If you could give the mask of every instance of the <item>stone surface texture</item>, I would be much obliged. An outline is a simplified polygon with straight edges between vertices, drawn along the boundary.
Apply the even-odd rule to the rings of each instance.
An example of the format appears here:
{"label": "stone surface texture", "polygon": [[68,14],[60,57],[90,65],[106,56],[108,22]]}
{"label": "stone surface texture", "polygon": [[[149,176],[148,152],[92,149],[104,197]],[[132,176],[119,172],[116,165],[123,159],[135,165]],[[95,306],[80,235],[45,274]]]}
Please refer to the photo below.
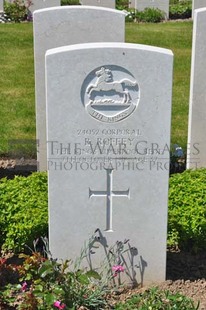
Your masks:
{"label": "stone surface texture", "polygon": [[0,12],[4,11],[3,0],[0,0]]}
{"label": "stone surface texture", "polygon": [[193,0],[192,3],[192,16],[194,19],[194,12],[196,9],[205,8],[206,6],[206,0]]}
{"label": "stone surface texture", "polygon": [[187,165],[187,168],[195,168],[206,167],[206,134],[205,136],[206,128],[206,84],[205,85],[206,77],[206,73],[205,69],[206,65],[206,31],[205,33],[206,25],[206,8],[202,9],[195,10],[194,17],[193,35],[192,58],[191,68],[190,91],[189,116],[188,135]]}
{"label": "stone surface texture", "polygon": [[47,170],[46,141],[46,110],[45,87],[45,52],[49,49],[71,44],[93,42],[109,42],[111,41],[124,42],[125,36],[125,14],[117,10],[102,8],[82,6],[69,6],[65,7],[61,7],[36,11],[34,14],[34,48],[35,70],[35,86],[36,108],[36,122],[37,138],[39,141],[39,147],[37,155],[40,170]]}
{"label": "stone surface texture", "polygon": [[[109,248],[122,240],[127,250],[123,255],[127,265],[124,275],[128,283],[139,283],[144,284],[163,281],[165,277],[166,261],[167,211],[169,164],[170,129],[173,56],[170,50],[140,45],[121,43],[95,43],[69,46],[51,50],[46,52],[47,108],[48,157],[49,191],[49,229],[50,249],[54,257],[76,259],[86,242],[87,263],[92,267],[98,266],[110,256]],[[119,254],[119,260],[112,262],[125,265],[123,258]],[[95,239],[88,241],[95,231]]]}
{"label": "stone surface texture", "polygon": [[80,0],[80,3],[83,5],[95,6],[106,7],[113,9],[115,9],[116,3],[116,1],[114,0]]}
{"label": "stone surface texture", "polygon": [[43,9],[47,8],[60,6],[61,4],[60,0],[32,0],[32,4],[30,8],[30,10],[32,13],[36,10]]}

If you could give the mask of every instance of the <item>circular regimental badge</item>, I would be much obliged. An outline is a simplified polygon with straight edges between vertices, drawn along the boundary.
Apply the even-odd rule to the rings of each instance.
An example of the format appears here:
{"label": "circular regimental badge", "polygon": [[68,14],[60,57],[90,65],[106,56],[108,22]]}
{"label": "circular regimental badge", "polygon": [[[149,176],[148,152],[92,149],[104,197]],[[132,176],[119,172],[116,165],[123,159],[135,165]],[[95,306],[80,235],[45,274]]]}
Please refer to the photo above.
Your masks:
{"label": "circular regimental badge", "polygon": [[94,70],[87,76],[83,83],[81,91],[82,101],[86,111],[92,117],[102,122],[113,123],[118,122],[125,119],[129,116],[134,112],[138,105],[140,96],[140,92],[139,87],[137,81],[131,73],[127,70],[122,67],[118,66],[110,65],[105,65]]}

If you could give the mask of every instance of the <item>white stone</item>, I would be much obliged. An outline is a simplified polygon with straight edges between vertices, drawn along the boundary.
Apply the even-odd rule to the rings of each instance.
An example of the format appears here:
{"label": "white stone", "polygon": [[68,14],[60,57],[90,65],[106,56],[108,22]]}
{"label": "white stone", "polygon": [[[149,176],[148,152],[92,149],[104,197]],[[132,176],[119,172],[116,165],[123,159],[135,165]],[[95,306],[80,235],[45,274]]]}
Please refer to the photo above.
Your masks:
{"label": "white stone", "polygon": [[125,35],[125,14],[117,10],[113,10],[104,8],[73,6],[63,6],[63,7],[41,10],[35,12],[33,17],[34,19],[34,48],[35,70],[35,81],[36,103],[36,120],[37,140],[39,140],[39,147],[37,155],[37,159],[39,164],[39,170],[47,170],[46,141],[46,114],[45,91],[45,52],[49,49],[71,44],[92,42],[111,41],[123,42]]}
{"label": "white stone", "polygon": [[116,0],[80,0],[80,3],[83,5],[93,6],[106,7],[113,9],[115,9],[116,4]]}
{"label": "white stone", "polygon": [[159,9],[165,13],[165,17],[168,18],[169,18],[169,0],[130,0],[129,2],[129,6],[130,8],[134,8],[139,11],[144,11],[145,8],[152,8]]}
{"label": "white stone", "polygon": [[32,13],[36,10],[43,9],[47,8],[60,6],[61,4],[60,0],[32,0],[32,4],[29,9]]}
{"label": "white stone", "polygon": [[4,11],[3,0],[0,0],[0,12]]}
{"label": "white stone", "polygon": [[194,17],[193,36],[192,57],[191,68],[190,91],[189,115],[188,136],[187,164],[187,168],[195,168],[206,167],[206,100],[206,83],[205,85],[206,77],[206,31],[205,33],[206,25],[206,8],[202,9],[195,10]]}
{"label": "white stone", "polygon": [[[61,5],[61,0],[32,0],[32,3],[30,7],[29,5],[29,9],[32,13],[36,10],[48,8],[52,7],[56,7]],[[12,3],[15,1],[13,0],[5,0],[8,2]],[[23,4],[27,5],[28,1],[26,0],[24,0]]]}
{"label": "white stone", "polygon": [[[172,80],[172,68],[173,56],[171,51],[155,47],[122,43],[95,43],[69,46],[46,51],[47,109],[49,196],[49,231],[50,249],[54,257],[73,260],[79,256],[80,250],[97,228],[102,235],[99,241],[111,247],[115,242],[129,239],[130,251],[123,256],[131,256],[127,266],[133,265],[133,271],[129,268],[131,279],[126,278],[126,282],[136,281],[143,284],[165,281],[166,258],[167,216],[170,131]],[[99,265],[105,258],[105,252],[97,248],[91,248],[96,254],[90,254],[93,267]],[[110,251],[106,246],[105,251]]]}
{"label": "white stone", "polygon": [[194,18],[194,12],[197,8],[198,9],[206,7],[206,0],[193,0],[192,3],[192,18]]}

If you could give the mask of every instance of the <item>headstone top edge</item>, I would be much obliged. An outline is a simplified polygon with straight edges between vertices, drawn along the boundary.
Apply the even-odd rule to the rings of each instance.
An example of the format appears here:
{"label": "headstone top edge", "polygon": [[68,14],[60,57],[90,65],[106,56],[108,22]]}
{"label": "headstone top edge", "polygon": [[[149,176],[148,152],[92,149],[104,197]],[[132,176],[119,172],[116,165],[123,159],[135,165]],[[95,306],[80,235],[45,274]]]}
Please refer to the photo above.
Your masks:
{"label": "headstone top edge", "polygon": [[166,54],[172,56],[173,56],[173,52],[169,49],[168,49],[157,47],[146,45],[129,43],[113,42],[102,42],[98,43],[94,42],[96,43],[89,43],[77,44],[65,46],[60,47],[47,50],[46,52],[46,56],[54,55],[54,54],[67,52],[70,51],[91,49],[102,48],[124,49],[144,50],[144,51],[160,53],[161,54]]}
{"label": "headstone top edge", "polygon": [[199,8],[194,10],[194,14],[196,15],[196,14],[205,12],[206,11],[206,7],[202,7],[204,8]]}
{"label": "headstone top edge", "polygon": [[115,9],[105,7],[91,6],[83,5],[85,6],[77,5],[70,5],[66,6],[56,6],[42,9],[36,10],[33,12],[33,16],[48,12],[57,11],[57,10],[66,11],[78,10],[77,11],[83,10],[86,11],[86,10],[97,11],[103,11],[115,13],[124,16],[126,16],[126,13],[123,11],[122,11]]}

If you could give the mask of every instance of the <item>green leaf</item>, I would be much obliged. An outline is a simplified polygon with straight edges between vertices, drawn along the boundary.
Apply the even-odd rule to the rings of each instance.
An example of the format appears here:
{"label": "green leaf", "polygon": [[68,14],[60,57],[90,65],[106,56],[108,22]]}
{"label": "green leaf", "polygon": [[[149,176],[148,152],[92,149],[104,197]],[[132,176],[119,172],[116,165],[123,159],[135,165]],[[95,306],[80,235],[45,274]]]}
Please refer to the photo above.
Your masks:
{"label": "green leaf", "polygon": [[88,278],[92,278],[96,279],[101,280],[101,276],[95,271],[93,270],[91,270],[85,273],[85,274]]}
{"label": "green leaf", "polygon": [[34,289],[35,292],[39,291],[37,292],[43,292],[44,287],[43,286],[39,284],[40,285],[36,285]]}
{"label": "green leaf", "polygon": [[56,296],[52,295],[54,294],[48,293],[45,295],[45,300],[47,304],[51,304],[52,305],[56,299]]}
{"label": "green leaf", "polygon": [[79,274],[78,276],[78,280],[81,284],[88,285],[89,283],[88,277],[84,274]]}
{"label": "green leaf", "polygon": [[53,273],[54,272],[53,267],[54,266],[52,266],[50,261],[46,261],[39,269],[39,275],[43,278],[44,278],[48,275]]}
{"label": "green leaf", "polygon": [[54,294],[60,295],[61,294],[64,292],[62,288],[58,286],[55,286],[53,290]]}

